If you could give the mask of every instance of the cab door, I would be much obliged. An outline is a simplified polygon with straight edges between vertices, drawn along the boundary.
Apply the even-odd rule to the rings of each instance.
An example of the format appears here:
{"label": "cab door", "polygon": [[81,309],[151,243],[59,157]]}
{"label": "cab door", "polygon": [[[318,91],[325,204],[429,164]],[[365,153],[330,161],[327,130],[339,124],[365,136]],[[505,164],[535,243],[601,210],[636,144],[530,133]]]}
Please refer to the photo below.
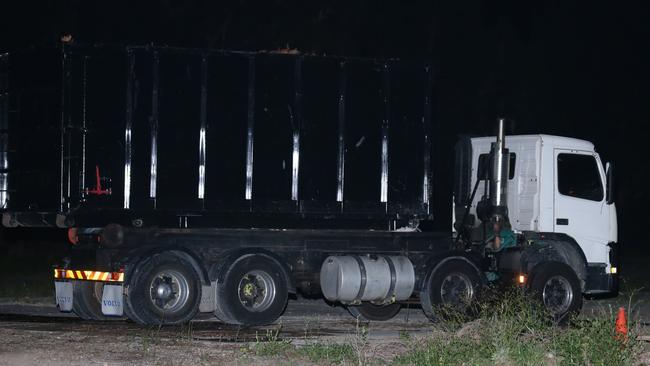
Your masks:
{"label": "cab door", "polygon": [[582,248],[589,263],[608,263],[608,251],[607,246],[609,235],[609,211],[606,206],[604,183],[604,172],[598,155],[593,152],[574,150],[554,149],[555,162],[554,221],[555,232],[564,233],[574,238]]}

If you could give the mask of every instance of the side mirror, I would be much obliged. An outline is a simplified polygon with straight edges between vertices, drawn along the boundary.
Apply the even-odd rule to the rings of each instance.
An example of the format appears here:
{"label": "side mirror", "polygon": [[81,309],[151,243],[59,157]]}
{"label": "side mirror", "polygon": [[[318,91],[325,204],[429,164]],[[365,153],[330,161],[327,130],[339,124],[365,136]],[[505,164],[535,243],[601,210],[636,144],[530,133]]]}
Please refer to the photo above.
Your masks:
{"label": "side mirror", "polygon": [[614,167],[613,163],[608,162],[607,164],[606,162],[606,202],[607,204],[611,204],[615,202],[614,195],[614,184],[613,179]]}

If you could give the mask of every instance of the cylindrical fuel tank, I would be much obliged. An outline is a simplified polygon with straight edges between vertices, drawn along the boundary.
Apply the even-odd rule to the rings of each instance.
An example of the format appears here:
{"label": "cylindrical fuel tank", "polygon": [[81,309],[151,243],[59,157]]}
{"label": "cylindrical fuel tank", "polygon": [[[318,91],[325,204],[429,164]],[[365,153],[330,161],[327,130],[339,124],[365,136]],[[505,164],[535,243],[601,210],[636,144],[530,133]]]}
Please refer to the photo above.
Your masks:
{"label": "cylindrical fuel tank", "polygon": [[410,297],[414,289],[415,277],[413,265],[407,257],[401,256],[373,256],[344,255],[340,256],[331,256],[326,259],[321,267],[320,278],[321,289],[325,298],[331,301],[349,302],[360,301],[368,301],[379,302],[393,298],[397,301],[405,300]]}

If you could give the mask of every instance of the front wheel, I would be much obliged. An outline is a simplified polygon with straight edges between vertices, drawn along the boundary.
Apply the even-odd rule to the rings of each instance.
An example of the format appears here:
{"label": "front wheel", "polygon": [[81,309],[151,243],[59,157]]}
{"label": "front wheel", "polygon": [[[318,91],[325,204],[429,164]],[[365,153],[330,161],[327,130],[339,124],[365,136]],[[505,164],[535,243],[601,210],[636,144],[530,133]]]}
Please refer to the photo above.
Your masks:
{"label": "front wheel", "polygon": [[565,323],[573,315],[577,315],[582,307],[582,296],[580,284],[580,280],[572,269],[566,264],[558,262],[550,262],[539,265],[533,272],[531,276],[530,289],[534,297],[540,301],[556,322],[561,323]]}
{"label": "front wheel", "polygon": [[421,305],[426,317],[432,321],[438,321],[442,318],[459,315],[466,316],[471,314],[472,310],[471,306],[475,301],[481,291],[482,283],[480,275],[477,269],[465,260],[459,259],[450,259],[432,270],[425,279],[420,296]]}
{"label": "front wheel", "polygon": [[363,304],[354,306],[348,306],[347,308],[351,315],[357,319],[371,321],[386,321],[395,317],[399,312],[401,308],[401,304],[397,303],[382,305],[376,305],[365,301]]}

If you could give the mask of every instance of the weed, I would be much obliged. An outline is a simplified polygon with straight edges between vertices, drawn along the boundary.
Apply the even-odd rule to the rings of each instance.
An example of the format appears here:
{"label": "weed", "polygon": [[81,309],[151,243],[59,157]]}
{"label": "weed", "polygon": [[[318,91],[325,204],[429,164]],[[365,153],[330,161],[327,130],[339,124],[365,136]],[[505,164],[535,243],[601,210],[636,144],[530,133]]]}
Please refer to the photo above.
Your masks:
{"label": "weed", "polygon": [[366,324],[362,325],[359,319],[357,317],[355,329],[355,334],[352,338],[351,343],[352,347],[355,352],[357,363],[360,366],[368,364],[369,343],[368,342],[368,330]]}
{"label": "weed", "polygon": [[408,331],[403,329],[399,331],[399,339],[403,341],[409,341],[411,338],[411,336]]}
{"label": "weed", "polygon": [[266,331],[265,337],[256,336],[256,342],[253,344],[252,349],[253,353],[259,356],[270,356],[268,357],[285,355],[294,348],[293,347],[290,340],[285,340],[280,338],[279,335],[281,328],[274,330],[270,329]]}

